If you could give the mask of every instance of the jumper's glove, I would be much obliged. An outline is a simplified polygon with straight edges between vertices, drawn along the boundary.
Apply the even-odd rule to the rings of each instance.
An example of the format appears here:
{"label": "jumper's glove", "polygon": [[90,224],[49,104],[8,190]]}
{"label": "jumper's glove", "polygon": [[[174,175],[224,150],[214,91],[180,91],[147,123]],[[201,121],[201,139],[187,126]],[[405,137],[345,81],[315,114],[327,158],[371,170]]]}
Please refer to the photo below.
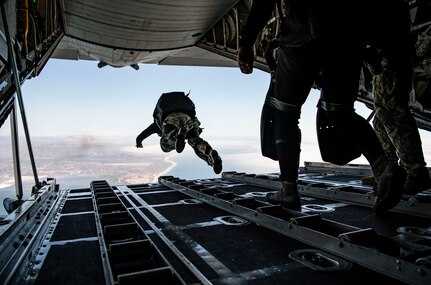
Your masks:
{"label": "jumper's glove", "polygon": [[238,51],[237,61],[239,65],[241,72],[245,74],[249,74],[253,72],[254,53],[252,47],[249,48],[245,47],[240,47]]}
{"label": "jumper's glove", "polygon": [[136,142],[136,147],[139,148],[143,148],[143,147],[142,143],[140,143]]}

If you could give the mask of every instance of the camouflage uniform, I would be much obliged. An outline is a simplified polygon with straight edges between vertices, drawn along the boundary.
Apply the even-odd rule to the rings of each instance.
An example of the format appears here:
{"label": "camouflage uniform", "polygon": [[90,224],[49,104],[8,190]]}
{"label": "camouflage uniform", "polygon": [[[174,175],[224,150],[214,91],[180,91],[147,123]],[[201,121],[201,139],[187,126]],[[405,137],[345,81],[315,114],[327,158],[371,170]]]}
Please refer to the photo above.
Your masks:
{"label": "camouflage uniform", "polygon": [[[374,105],[376,109],[376,115],[373,122],[375,130],[384,149],[386,154],[391,161],[398,162],[398,157],[400,160],[400,165],[405,168],[409,173],[418,168],[426,165],[423,153],[421,140],[415,120],[408,106],[408,100],[409,90],[404,90],[407,86],[399,86],[402,80],[399,76],[396,71],[391,70],[390,62],[389,58],[383,57],[382,62],[382,73],[375,75],[373,79],[374,101]],[[411,83],[410,79],[403,79],[405,80]]]}
{"label": "camouflage uniform", "polygon": [[[429,182],[420,183],[418,186],[416,180],[422,179],[429,180],[423,153],[421,140],[416,122],[409,108],[408,102],[412,84],[412,71],[410,62],[407,53],[401,54],[402,51],[393,49],[378,50],[381,57],[380,66],[369,68],[373,74],[373,83],[374,103],[376,114],[373,122],[374,128],[388,159],[394,163],[399,163],[407,172],[407,179],[405,187],[408,191],[420,191],[427,187]],[[416,185],[407,185],[411,183]],[[417,189],[408,189],[413,187]]]}
{"label": "camouflage uniform", "polygon": [[[373,122],[375,131],[387,157],[393,163],[399,164],[408,172],[403,192],[414,194],[427,188],[430,183],[429,175],[424,158],[421,140],[416,122],[409,108],[409,98],[412,88],[413,61],[415,57],[415,39],[411,31],[411,21],[409,5],[405,0],[383,0],[381,1],[372,1],[372,5],[377,4],[374,8],[370,10],[369,19],[365,25],[363,37],[364,41],[364,59],[373,77],[373,82],[374,103],[376,114]],[[373,181],[366,178],[362,183],[369,182]]]}
{"label": "camouflage uniform", "polygon": [[206,141],[199,137],[199,135],[202,130],[200,127],[200,122],[196,116],[192,118],[188,115],[182,112],[175,112],[168,115],[163,122],[162,126],[159,126],[162,131],[160,142],[161,147],[164,152],[168,152],[175,149],[175,145],[176,139],[179,134],[187,135],[187,141],[190,146],[195,150],[196,155],[208,163],[209,166],[215,164],[211,155],[212,147]]}

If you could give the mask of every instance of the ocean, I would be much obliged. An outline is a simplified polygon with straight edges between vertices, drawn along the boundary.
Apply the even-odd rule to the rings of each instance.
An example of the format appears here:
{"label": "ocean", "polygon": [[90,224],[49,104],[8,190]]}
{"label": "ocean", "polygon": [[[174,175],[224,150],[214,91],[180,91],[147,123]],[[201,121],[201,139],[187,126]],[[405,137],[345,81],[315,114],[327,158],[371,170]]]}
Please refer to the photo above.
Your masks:
{"label": "ocean", "polygon": [[[112,185],[125,185],[157,182],[158,176],[167,175],[189,180],[194,179],[220,178],[221,174],[215,174],[212,168],[197,156],[188,144],[181,154],[174,151],[165,154],[160,150],[157,137],[145,144],[143,149],[138,149],[130,143],[130,137],[126,141],[116,140],[101,140],[93,138],[84,142],[80,137],[73,138],[69,137],[65,139],[32,139],[39,177],[41,181],[47,177],[53,177],[62,189],[88,188],[93,180],[105,180]],[[278,162],[261,156],[259,138],[217,138],[205,138],[219,153],[223,162],[223,172],[230,171],[243,172],[251,174],[279,173]],[[9,150],[0,154],[0,202],[5,198],[16,198],[12,162],[10,151],[2,142],[6,139],[0,137],[0,145],[2,150]],[[322,162],[317,142],[313,140],[302,142],[300,165],[304,165],[304,161]],[[30,197],[31,189],[34,184],[31,168],[28,163],[22,163],[22,167],[24,194],[24,199]],[[363,156],[351,162],[358,164],[368,164]],[[425,160],[429,161],[431,148],[424,147]],[[431,137],[423,136],[423,144],[431,142]],[[3,205],[0,205],[0,215],[6,215]],[[23,160],[28,159],[24,156]]]}

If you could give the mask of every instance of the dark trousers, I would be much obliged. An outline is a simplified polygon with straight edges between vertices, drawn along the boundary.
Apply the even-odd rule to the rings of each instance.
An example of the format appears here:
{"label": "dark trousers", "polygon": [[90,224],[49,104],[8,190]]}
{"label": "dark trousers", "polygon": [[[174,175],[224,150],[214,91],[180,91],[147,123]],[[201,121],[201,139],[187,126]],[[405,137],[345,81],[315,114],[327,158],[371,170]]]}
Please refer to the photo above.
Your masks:
{"label": "dark trousers", "polygon": [[277,148],[280,170],[280,181],[296,182],[298,175],[298,170],[300,154],[300,143],[301,137],[299,127],[299,121],[301,108],[315,83],[319,85],[321,92],[321,99],[330,104],[344,105],[348,107],[325,113],[332,124],[338,128],[348,141],[362,153],[371,165],[383,152],[380,143],[370,124],[362,117],[355,113],[352,106],[357,97],[361,62],[359,44],[339,40],[327,42],[323,41],[313,41],[301,47],[280,47],[278,55],[276,77],[276,98],[286,103],[297,107],[296,111],[287,112],[277,111],[275,122]]}

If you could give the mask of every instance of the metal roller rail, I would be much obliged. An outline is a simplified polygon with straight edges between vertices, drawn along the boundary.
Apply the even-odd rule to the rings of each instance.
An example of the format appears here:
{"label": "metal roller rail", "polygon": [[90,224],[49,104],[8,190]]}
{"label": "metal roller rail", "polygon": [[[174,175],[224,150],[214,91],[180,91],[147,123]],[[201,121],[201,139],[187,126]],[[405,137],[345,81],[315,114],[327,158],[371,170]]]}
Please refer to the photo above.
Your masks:
{"label": "metal roller rail", "polygon": [[107,278],[107,284],[133,284],[149,282],[160,284],[185,284],[175,271],[148,238],[141,228],[132,217],[125,206],[117,196],[115,192],[106,181],[94,181],[90,184],[95,208],[98,219],[97,225],[102,245],[102,255],[106,255],[105,270],[105,275]]}
{"label": "metal roller rail", "polygon": [[[376,196],[371,186],[364,186],[358,182],[360,177],[371,174],[370,170],[359,166],[339,167],[325,166],[325,164],[318,164],[314,165],[310,164],[307,168],[302,168],[299,175],[298,184],[298,190],[300,194],[364,206],[372,208],[375,203]],[[410,195],[403,195],[402,199],[398,205],[392,209],[392,211],[419,216],[431,217],[431,192],[428,190],[414,196]],[[231,172],[223,172],[223,178],[233,181],[240,182],[276,190],[280,189],[281,185],[277,175],[260,175]]]}
{"label": "metal roller rail", "polygon": [[[5,219],[1,221],[0,230],[0,284],[17,284],[23,281],[23,275],[32,270],[32,265],[35,261],[35,257],[40,249],[40,243],[44,237],[43,233],[47,230],[59,205],[58,195],[58,191],[55,179],[50,179],[47,184],[35,193],[33,197],[27,200]],[[26,282],[33,280],[31,276]]]}

